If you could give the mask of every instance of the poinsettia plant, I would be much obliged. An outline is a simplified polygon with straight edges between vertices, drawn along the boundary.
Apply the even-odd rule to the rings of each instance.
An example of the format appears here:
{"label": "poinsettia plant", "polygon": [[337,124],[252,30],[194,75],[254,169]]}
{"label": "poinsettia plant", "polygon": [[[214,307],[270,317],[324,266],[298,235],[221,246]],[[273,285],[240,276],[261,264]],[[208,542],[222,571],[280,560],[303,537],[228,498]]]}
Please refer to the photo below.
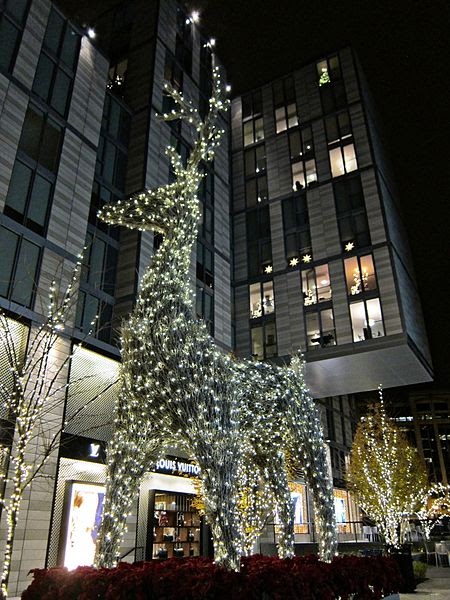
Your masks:
{"label": "poinsettia plant", "polygon": [[209,558],[174,558],[169,560],[119,564],[116,568],[79,567],[72,571],[60,567],[32,570],[33,581],[22,595],[22,600],[228,600],[286,600],[337,600],[379,600],[399,590],[401,579],[397,564],[389,557],[363,557],[347,556],[337,557],[330,563],[320,562],[316,556],[295,557],[291,559],[256,555],[242,559],[240,572],[228,571],[217,565]]}

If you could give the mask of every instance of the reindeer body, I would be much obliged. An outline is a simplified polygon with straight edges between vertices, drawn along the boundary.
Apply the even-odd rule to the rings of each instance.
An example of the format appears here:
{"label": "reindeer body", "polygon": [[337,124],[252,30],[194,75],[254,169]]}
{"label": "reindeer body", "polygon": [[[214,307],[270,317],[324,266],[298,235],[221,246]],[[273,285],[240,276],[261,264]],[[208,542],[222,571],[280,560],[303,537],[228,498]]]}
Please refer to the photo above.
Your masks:
{"label": "reindeer body", "polygon": [[[259,486],[266,489],[272,501],[262,509],[273,511],[276,504],[283,527],[279,548],[281,557],[293,555],[293,515],[286,474],[285,449],[303,466],[314,493],[325,495],[327,511],[316,511],[316,517],[325,528],[333,521],[332,498],[326,475],[326,463],[321,437],[317,446],[311,445],[310,436],[320,432],[317,410],[303,388],[295,369],[248,362],[236,362],[217,349],[204,324],[194,317],[188,274],[192,247],[196,240],[199,215],[199,204],[196,194],[202,176],[199,172],[200,161],[209,159],[221,133],[216,126],[217,114],[225,107],[217,69],[214,73],[214,89],[210,112],[202,124],[194,108],[172,89],[168,91],[181,108],[164,118],[181,118],[193,123],[199,134],[185,168],[173,148],[168,151],[177,182],[106,208],[101,216],[106,222],[142,229],[158,230],[164,234],[163,242],[143,276],[137,303],[122,331],[122,392],[118,403],[115,433],[108,452],[108,478],[104,517],[97,556],[97,564],[108,567],[115,562],[127,513],[140,481],[150,462],[159,457],[168,443],[177,443],[189,451],[201,467],[207,519],[212,529],[216,561],[229,568],[239,569],[240,556],[245,550],[245,533],[237,502],[239,488],[242,484],[242,459],[260,477]],[[320,554],[329,559],[335,548],[331,524]],[[303,418],[305,411],[312,416],[306,427]]]}

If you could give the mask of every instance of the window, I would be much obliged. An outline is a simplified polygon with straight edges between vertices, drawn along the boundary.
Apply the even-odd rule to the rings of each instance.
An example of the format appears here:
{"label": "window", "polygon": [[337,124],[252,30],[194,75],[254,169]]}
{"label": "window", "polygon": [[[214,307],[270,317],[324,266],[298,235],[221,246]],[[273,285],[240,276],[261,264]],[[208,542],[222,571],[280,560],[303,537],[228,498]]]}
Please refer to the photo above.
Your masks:
{"label": "window", "polygon": [[28,8],[29,0],[4,0],[0,8],[0,45],[1,49],[0,56],[0,69],[8,73],[12,72],[20,42],[21,37],[25,22]]}
{"label": "window", "polygon": [[62,136],[62,130],[55,122],[33,107],[29,106],[25,117],[17,155],[14,165],[4,208],[5,214],[39,234],[44,235],[48,219],[52,198]]}
{"label": "window", "polygon": [[359,175],[350,177],[334,182],[334,192],[338,224],[343,250],[347,251],[357,248],[361,248],[370,245],[370,235],[367,217],[364,200],[364,196]]}
{"label": "window", "polygon": [[197,286],[196,291],[196,313],[198,317],[204,321],[210,335],[214,336],[214,296],[212,291],[202,286]]}
{"label": "window", "polygon": [[176,47],[176,59],[180,66],[190,75],[192,71],[192,23],[186,16],[183,10],[179,7],[177,7],[177,17],[176,40],[175,49]]}
{"label": "window", "polygon": [[289,133],[289,140],[292,176],[292,185],[294,190],[299,191],[307,186],[317,182],[317,178],[316,165],[314,157],[314,147],[311,127],[308,126],[303,128],[295,130]]}
{"label": "window", "polygon": [[258,282],[249,286],[250,302],[250,318],[254,319],[269,315],[274,313],[275,309],[273,286],[273,281],[268,281],[266,282]]}
{"label": "window", "polygon": [[380,337],[385,335],[380,302],[379,298],[373,298],[365,301],[355,302],[350,304],[350,311],[353,333],[353,341],[358,342],[376,337]]}
{"label": "window", "polygon": [[308,349],[319,347],[328,347],[336,344],[336,336],[335,332],[333,312],[331,308],[324,309],[312,312],[307,312],[305,315],[306,326],[307,344]]}
{"label": "window", "polygon": [[310,126],[306,126],[289,132],[289,138],[290,156],[291,160],[296,160],[300,158],[306,159],[314,155],[314,148],[312,130]]}
{"label": "window", "polygon": [[198,241],[197,246],[196,279],[196,308],[197,316],[204,320],[210,334],[214,335],[214,277],[213,252],[202,243]]}
{"label": "window", "polygon": [[31,307],[33,299],[36,284],[38,265],[40,257],[40,248],[36,245],[26,239],[3,227],[0,227],[0,295],[27,307]]}
{"label": "window", "polygon": [[109,244],[107,239],[102,239],[95,236],[92,232],[88,232],[86,243],[87,249],[84,255],[84,261],[81,280],[84,285],[92,288],[97,291],[102,291],[112,296],[114,292],[118,253],[117,246]]}
{"label": "window", "polygon": [[53,173],[56,173],[59,159],[59,152],[62,139],[62,129],[50,118],[37,109],[30,105],[27,110],[19,143],[19,151],[24,154],[32,161],[36,163]]}
{"label": "window", "polygon": [[197,280],[205,284],[209,288],[213,289],[214,285],[213,264],[213,252],[200,242],[197,242],[197,251],[196,274]]}
{"label": "window", "polygon": [[265,146],[266,145],[262,144],[246,150],[245,151],[244,158],[245,174],[246,178],[257,176],[265,172],[266,170],[266,159]]}
{"label": "window", "polygon": [[272,254],[269,206],[261,206],[252,210],[247,213],[247,236],[248,258],[248,277],[254,277],[265,273],[269,275],[272,271]]}
{"label": "window", "polygon": [[243,135],[245,146],[264,140],[264,133],[262,107],[262,99],[261,92],[259,91],[242,97],[242,102]]}
{"label": "window", "polygon": [[214,237],[214,171],[211,165],[205,163],[200,167],[205,176],[201,181],[198,192],[198,196],[200,201],[200,208],[201,212],[200,219],[199,233],[208,243],[212,244]]}
{"label": "window", "polygon": [[349,115],[347,111],[342,112],[326,117],[325,122],[325,126],[328,145],[332,145],[337,143],[341,143],[345,140],[352,137],[352,133]]}
{"label": "window", "polygon": [[317,182],[316,164],[314,159],[309,159],[311,160],[293,162],[291,166],[292,172],[292,186],[295,191],[299,191],[312,184]]}
{"label": "window", "polygon": [[245,184],[246,200],[246,204],[248,208],[253,207],[260,203],[268,200],[268,187],[266,173],[266,162],[265,145],[261,144],[252,148],[245,150],[244,159],[244,168],[246,180]]}
{"label": "window", "polygon": [[128,62],[128,58],[122,58],[113,64],[111,64],[108,73],[108,81],[107,88],[115,93],[121,97],[124,95],[127,77]]}
{"label": "window", "polygon": [[318,303],[319,302],[325,302],[331,300],[332,292],[328,268],[328,265],[325,264],[305,269],[301,271],[302,286],[302,290],[304,306],[310,306]]}
{"label": "window", "polygon": [[[172,54],[167,51],[166,57],[164,73],[164,77],[166,81],[170,83],[175,89],[181,92],[183,85],[183,71],[176,61]],[[165,95],[164,98],[168,98]]]}
{"label": "window", "polygon": [[62,116],[66,116],[78,57],[81,38],[65,19],[54,9],[52,9],[49,18],[32,90]]}
{"label": "window", "polygon": [[284,80],[275,82],[273,85],[273,96],[275,112],[276,134],[280,133],[285,130],[298,125],[297,108],[296,109],[294,82],[293,78],[290,77]]}
{"label": "window", "polygon": [[311,250],[311,241],[306,194],[295,194],[292,197],[284,199],[282,203],[286,260],[287,260],[290,266],[296,267],[301,261],[306,262],[310,261],[312,257]]}
{"label": "window", "polygon": [[344,264],[346,280],[347,290],[348,295],[353,296],[377,289],[377,284],[372,254],[368,255],[348,258],[344,260]]}
{"label": "window", "polygon": [[201,45],[200,54],[200,68],[199,89],[200,93],[199,104],[199,113],[202,119],[204,119],[209,109],[209,100],[212,95],[212,49],[209,43],[205,42]]}
{"label": "window", "polygon": [[275,321],[271,321],[251,328],[251,336],[252,356],[258,360],[261,360],[274,357],[277,355],[277,349],[276,326]]}
{"label": "window", "polygon": [[350,143],[343,146],[339,146],[329,150],[329,155],[332,177],[337,177],[355,170],[358,168],[355,152],[354,143]]}
{"label": "window", "polygon": [[47,178],[36,170],[34,170],[19,160],[16,160],[14,166],[6,199],[4,211],[7,215],[39,234],[43,234],[46,226],[49,209],[53,192],[53,178]]}
{"label": "window", "polygon": [[346,95],[338,56],[336,55],[321,60],[316,64],[317,72],[317,79],[324,113],[333,112],[346,105]]}
{"label": "window", "polygon": [[113,304],[103,301],[99,297],[80,290],[78,301],[76,320],[76,327],[81,330],[84,334],[88,334],[93,336],[106,343],[112,343],[113,337],[112,319],[113,311]]}

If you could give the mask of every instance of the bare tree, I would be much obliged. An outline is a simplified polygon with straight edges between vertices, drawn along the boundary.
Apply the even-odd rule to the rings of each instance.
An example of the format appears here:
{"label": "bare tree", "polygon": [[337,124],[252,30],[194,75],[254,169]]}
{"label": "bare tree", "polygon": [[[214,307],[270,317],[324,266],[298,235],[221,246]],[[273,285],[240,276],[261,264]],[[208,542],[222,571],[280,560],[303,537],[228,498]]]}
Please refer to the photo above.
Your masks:
{"label": "bare tree", "polygon": [[[25,491],[39,477],[48,477],[44,467],[58,446],[61,433],[68,423],[63,418],[68,382],[69,364],[82,347],[80,343],[71,348],[71,341],[66,331],[73,314],[75,290],[78,280],[81,260],[74,269],[71,280],[65,291],[61,292],[55,282],[51,285],[47,314],[40,323],[29,326],[12,319],[1,310],[0,315],[0,348],[7,367],[0,380],[0,400],[5,420],[10,424],[11,454],[4,462],[5,486],[0,501],[7,520],[7,532],[1,580],[0,598],[7,598],[11,566],[11,558],[21,505]],[[103,380],[99,386],[95,374],[86,376],[92,379],[92,396],[81,406],[71,413],[70,420],[77,418],[83,410],[95,400],[99,399],[116,382]]]}

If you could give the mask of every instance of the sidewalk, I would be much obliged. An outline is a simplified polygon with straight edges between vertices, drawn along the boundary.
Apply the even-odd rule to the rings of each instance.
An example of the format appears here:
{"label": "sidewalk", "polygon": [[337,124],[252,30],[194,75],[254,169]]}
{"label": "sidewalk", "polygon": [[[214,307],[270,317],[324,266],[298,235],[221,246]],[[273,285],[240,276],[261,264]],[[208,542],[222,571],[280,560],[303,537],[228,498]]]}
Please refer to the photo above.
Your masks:
{"label": "sidewalk", "polygon": [[400,594],[400,600],[450,600],[450,567],[438,567],[429,565],[427,571],[427,580],[418,585],[414,593]]}

